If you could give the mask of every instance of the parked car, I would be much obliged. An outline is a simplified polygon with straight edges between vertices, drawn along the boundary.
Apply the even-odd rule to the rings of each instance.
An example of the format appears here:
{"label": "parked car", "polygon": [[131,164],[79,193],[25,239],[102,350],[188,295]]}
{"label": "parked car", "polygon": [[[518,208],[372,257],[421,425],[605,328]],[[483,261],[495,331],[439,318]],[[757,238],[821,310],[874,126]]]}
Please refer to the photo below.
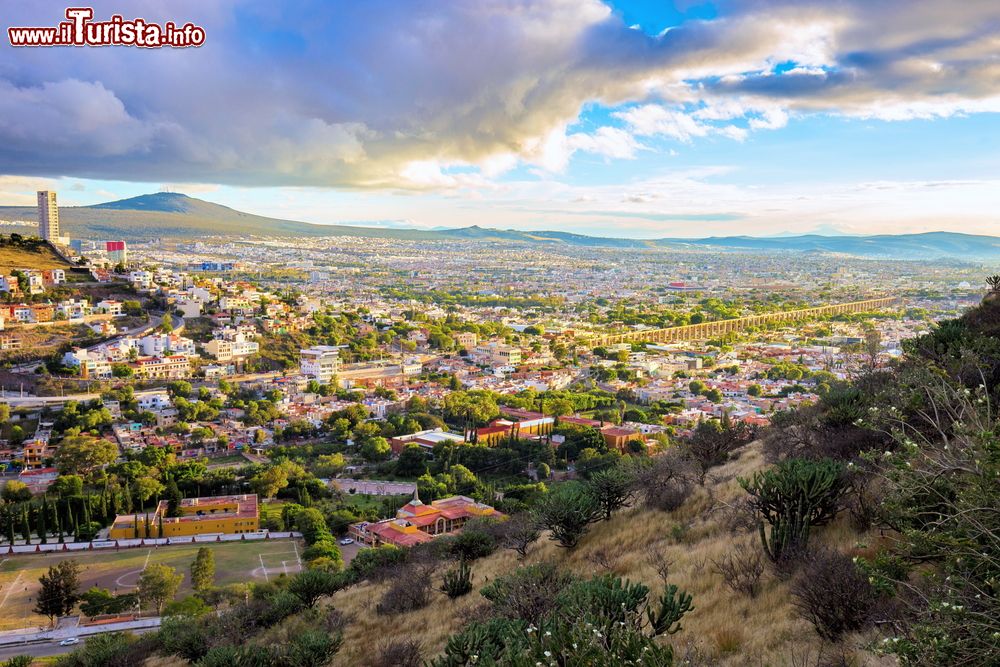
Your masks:
{"label": "parked car", "polygon": [[349,545],[354,543],[354,539],[347,537],[343,538],[341,538],[338,542],[341,546]]}

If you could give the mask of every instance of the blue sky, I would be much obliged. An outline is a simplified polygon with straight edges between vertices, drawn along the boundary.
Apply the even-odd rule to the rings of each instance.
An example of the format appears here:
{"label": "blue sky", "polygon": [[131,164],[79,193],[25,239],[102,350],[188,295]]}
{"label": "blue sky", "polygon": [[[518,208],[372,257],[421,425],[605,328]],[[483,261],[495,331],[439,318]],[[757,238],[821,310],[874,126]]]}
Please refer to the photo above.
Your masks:
{"label": "blue sky", "polygon": [[[130,3],[97,2],[97,19],[117,12],[156,21],[194,21],[207,29],[206,45],[186,50],[0,48],[0,204],[29,204],[37,187],[56,188],[64,205],[95,203],[169,188],[254,213],[319,222],[423,227],[479,225],[642,237],[808,232],[853,233],[947,230],[1000,234],[1000,81],[995,44],[1000,37],[1000,5],[978,0],[957,5],[918,0],[850,1],[601,2],[597,0],[290,2],[279,8],[263,0],[178,1],[167,4],[144,0]],[[61,5],[44,2],[14,6],[7,25],[53,25],[61,18]]]}

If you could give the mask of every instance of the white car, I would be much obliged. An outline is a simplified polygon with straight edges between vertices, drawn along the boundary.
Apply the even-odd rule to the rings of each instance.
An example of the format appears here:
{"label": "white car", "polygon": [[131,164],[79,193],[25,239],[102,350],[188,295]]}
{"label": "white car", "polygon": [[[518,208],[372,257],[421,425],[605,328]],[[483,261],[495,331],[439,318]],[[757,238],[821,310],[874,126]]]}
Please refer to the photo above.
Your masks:
{"label": "white car", "polygon": [[349,545],[354,543],[354,540],[351,538],[343,538],[338,541],[338,543],[343,546]]}
{"label": "white car", "polygon": [[80,642],[79,638],[75,637],[71,637],[63,640],[59,642],[59,646],[69,646],[78,644]]}

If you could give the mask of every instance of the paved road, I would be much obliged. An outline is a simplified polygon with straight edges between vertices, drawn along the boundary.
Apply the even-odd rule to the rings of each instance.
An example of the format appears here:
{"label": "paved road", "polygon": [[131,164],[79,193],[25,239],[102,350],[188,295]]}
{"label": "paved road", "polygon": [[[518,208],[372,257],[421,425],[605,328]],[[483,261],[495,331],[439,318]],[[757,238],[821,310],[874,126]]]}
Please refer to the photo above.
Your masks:
{"label": "paved road", "polygon": [[[29,655],[33,657],[46,657],[66,654],[77,648],[82,647],[86,639],[81,637],[81,643],[73,646],[59,646],[59,640],[51,640],[6,646],[0,646],[0,660],[5,660],[18,655]],[[159,629],[157,628],[140,628],[130,631],[134,634],[142,634]]]}

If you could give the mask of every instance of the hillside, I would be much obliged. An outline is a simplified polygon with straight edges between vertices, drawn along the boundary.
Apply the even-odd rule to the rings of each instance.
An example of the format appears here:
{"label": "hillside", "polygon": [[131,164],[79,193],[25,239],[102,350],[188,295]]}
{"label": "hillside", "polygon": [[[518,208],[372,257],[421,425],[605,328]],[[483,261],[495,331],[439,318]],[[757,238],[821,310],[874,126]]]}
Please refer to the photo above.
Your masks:
{"label": "hillside", "polygon": [[[746,495],[735,480],[765,466],[760,441],[737,452],[737,459],[713,470],[708,483],[674,512],[655,511],[639,504],[594,527],[574,549],[566,550],[543,537],[532,545],[525,560],[519,562],[512,551],[499,551],[472,564],[474,592],[453,601],[436,592],[433,603],[424,609],[393,615],[378,615],[376,608],[390,584],[366,582],[339,592],[331,598],[331,605],[347,617],[343,646],[331,664],[345,666],[370,663],[373,648],[394,640],[419,639],[425,660],[442,652],[447,638],[476,616],[485,601],[478,592],[485,584],[524,565],[548,561],[584,577],[606,573],[646,584],[657,594],[663,587],[656,563],[661,557],[670,563],[667,581],[693,594],[694,610],[684,617],[682,630],[669,638],[677,654],[693,661],[679,664],[732,666],[755,665],[815,665],[823,645],[809,623],[796,614],[789,593],[789,582],[767,572],[755,599],[730,591],[712,564],[733,549],[760,549],[756,533],[746,529],[732,530],[727,507]],[[817,542],[845,548],[866,541],[867,536],[854,532],[845,517],[817,534]],[[872,656],[857,651],[858,665],[880,665]],[[853,637],[844,644],[860,643],[863,637]]]}
{"label": "hillside", "polygon": [[7,273],[15,269],[23,269],[28,268],[42,270],[59,268],[69,270],[75,267],[57,254],[48,244],[40,243],[36,244],[28,243],[17,245],[12,245],[7,238],[1,238],[0,243],[0,271]]}
{"label": "hillside", "polygon": [[[952,258],[991,260],[1000,259],[1000,238],[947,232],[933,232],[918,234],[861,236],[826,236],[814,234],[763,238],[744,236],[693,238],[634,239],[592,236],[553,230],[528,231],[487,228],[474,225],[465,228],[425,230],[400,227],[368,227],[360,225],[322,225],[255,215],[178,193],[161,192],[84,207],[61,207],[60,214],[64,229],[72,236],[91,238],[147,239],[151,237],[189,238],[214,235],[319,237],[324,236],[344,236],[409,240],[457,240],[536,244],[558,244],[582,247],[689,249],[712,249],[726,251],[833,253],[867,257],[914,259]],[[36,215],[35,207],[0,207],[0,220],[33,220]]]}

